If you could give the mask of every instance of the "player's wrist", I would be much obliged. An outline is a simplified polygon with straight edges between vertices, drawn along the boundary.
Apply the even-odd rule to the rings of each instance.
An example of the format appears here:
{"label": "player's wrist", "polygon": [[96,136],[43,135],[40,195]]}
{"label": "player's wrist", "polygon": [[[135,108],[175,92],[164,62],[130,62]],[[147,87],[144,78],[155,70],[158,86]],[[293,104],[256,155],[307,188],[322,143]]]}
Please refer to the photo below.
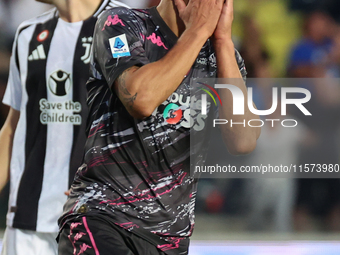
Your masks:
{"label": "player's wrist", "polygon": [[210,37],[210,35],[207,30],[206,32],[204,29],[190,28],[189,28],[184,31],[183,35],[187,36],[192,39],[191,40],[195,41],[204,42]]}
{"label": "player's wrist", "polygon": [[234,44],[230,36],[227,36],[219,38],[213,37],[213,42],[215,47],[221,47],[229,49],[234,49]]}
{"label": "player's wrist", "polygon": [[219,40],[214,39],[213,42],[214,47],[216,52],[220,51],[227,52],[234,54],[235,48],[234,44],[230,38],[230,40],[226,40],[218,39]]}

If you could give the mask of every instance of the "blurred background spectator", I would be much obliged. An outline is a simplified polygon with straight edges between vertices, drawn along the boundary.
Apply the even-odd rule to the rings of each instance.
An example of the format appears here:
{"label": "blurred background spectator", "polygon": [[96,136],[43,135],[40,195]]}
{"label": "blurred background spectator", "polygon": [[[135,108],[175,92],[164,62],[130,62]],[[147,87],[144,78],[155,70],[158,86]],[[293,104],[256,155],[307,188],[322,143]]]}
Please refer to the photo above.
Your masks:
{"label": "blurred background spectator", "polygon": [[[248,79],[247,85],[253,87],[254,93],[253,97],[258,109],[269,109],[272,102],[272,87],[277,85],[264,78],[320,78],[312,80],[305,80],[301,87],[307,88],[311,92],[312,98],[305,106],[314,116],[310,118],[304,117],[298,109],[291,109],[287,118],[293,117],[299,121],[298,128],[288,130],[279,126],[272,128],[266,126],[262,128],[262,133],[255,150],[250,156],[230,157],[216,134],[212,138],[215,149],[209,153],[208,164],[224,163],[237,166],[267,164],[275,165],[324,163],[331,164],[339,164],[339,142],[340,86],[339,81],[330,78],[339,78],[340,51],[339,42],[339,33],[340,10],[338,1],[270,0],[240,0],[235,2],[234,42],[245,60],[249,78],[262,78],[261,82]],[[277,233],[297,231],[339,231],[340,218],[340,183],[339,179],[229,179],[223,180],[210,179],[201,180],[198,192],[198,211],[205,213],[225,214],[234,219],[240,218],[238,230],[273,231]],[[281,119],[276,111],[270,118]]]}
{"label": "blurred background spectator", "polygon": [[45,11],[51,8],[49,5],[44,4],[31,0],[0,0],[0,29],[5,37],[13,38],[16,30],[19,25],[22,21],[26,20],[40,14]]}
{"label": "blurred background spectator", "polygon": [[[288,114],[299,120],[299,127],[287,130],[278,125],[274,128],[264,127],[257,148],[250,156],[232,157],[226,150],[218,134],[213,134],[212,141],[215,150],[210,150],[207,164],[211,162],[236,166],[266,164],[299,164],[324,163],[339,164],[340,90],[339,80],[331,79],[340,77],[340,0],[238,0],[233,2],[235,8],[233,31],[234,44],[244,58],[248,73],[248,86],[253,86],[255,103],[259,109],[269,109],[272,103],[272,87],[277,85],[272,78],[315,78],[300,85],[311,91],[312,99],[305,106],[314,115],[308,119],[292,109]],[[285,179],[201,179],[199,183],[196,208],[198,220],[213,215],[218,217],[220,227],[232,231],[268,231],[276,233],[306,231],[340,231],[340,186],[339,179],[297,179],[292,177]],[[15,30],[20,22],[50,8],[49,6],[30,0],[0,0],[0,99],[2,99],[7,80],[10,52]],[[143,8],[157,5],[160,0],[122,0],[133,8]],[[7,208],[7,190],[0,194],[0,228],[5,226],[5,215]],[[0,103],[0,126],[2,125],[8,109]],[[279,112],[275,112],[270,118],[280,118]]]}
{"label": "blurred background spectator", "polygon": [[[313,112],[313,118],[303,118],[307,127],[307,130],[303,144],[300,148],[299,159],[299,164],[333,164],[339,162],[339,143],[340,87],[338,82],[334,82],[331,78],[339,78],[340,74],[339,66],[340,62],[339,26],[332,17],[331,15],[323,10],[313,10],[305,16],[303,27],[303,36],[293,47],[288,68],[288,76],[296,78],[324,78],[322,79],[314,79],[302,85],[309,89],[313,96],[312,100],[307,105],[311,112]],[[297,203],[294,217],[297,230],[309,230],[314,228],[315,223],[312,219],[313,216],[323,221],[321,225],[324,229],[340,231],[340,182],[336,179],[298,179],[298,190]]]}

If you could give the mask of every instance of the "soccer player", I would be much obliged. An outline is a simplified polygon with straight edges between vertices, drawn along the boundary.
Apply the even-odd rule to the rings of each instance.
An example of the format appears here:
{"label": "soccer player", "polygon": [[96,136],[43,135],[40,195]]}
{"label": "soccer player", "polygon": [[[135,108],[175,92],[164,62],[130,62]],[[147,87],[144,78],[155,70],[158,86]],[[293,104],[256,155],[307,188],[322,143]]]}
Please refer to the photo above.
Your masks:
{"label": "soccer player", "polygon": [[57,219],[62,213],[62,208],[67,198],[64,193],[68,188],[73,179],[75,173],[81,162],[85,140],[85,127],[87,113],[85,84],[88,78],[90,57],[94,26],[98,16],[106,9],[119,6],[127,6],[116,1],[104,0],[48,0],[40,2],[54,4],[56,8],[33,19],[23,22],[18,29],[16,34],[10,66],[9,80],[3,102],[11,107],[9,114],[0,134],[0,191],[8,180],[10,170],[10,187],[9,210],[7,216],[7,228],[5,234],[2,255],[28,254],[41,255],[57,254],[57,244],[55,239],[58,231]]}
{"label": "soccer player", "polygon": [[[103,13],[98,20],[94,33],[92,70],[88,84],[88,102],[89,106],[88,137],[85,148],[84,163],[78,170],[67,201],[64,208],[64,213],[60,220],[59,255],[76,254],[84,252],[88,254],[153,254],[187,254],[190,236],[194,226],[194,211],[197,181],[190,173],[190,125],[195,130],[195,123],[190,121],[190,100],[191,78],[209,77],[238,78],[237,86],[247,95],[246,88],[242,78],[246,73],[242,58],[234,49],[234,45],[231,39],[231,28],[233,16],[233,0],[214,0],[163,0],[156,8],[137,10],[122,8],[114,8]],[[228,150],[234,154],[250,153],[254,148],[261,129],[239,126],[221,128]],[[219,92],[224,104],[219,109],[221,118],[232,117],[232,95],[228,90]],[[234,121],[254,119],[258,118],[247,109],[243,116],[233,116]]]}

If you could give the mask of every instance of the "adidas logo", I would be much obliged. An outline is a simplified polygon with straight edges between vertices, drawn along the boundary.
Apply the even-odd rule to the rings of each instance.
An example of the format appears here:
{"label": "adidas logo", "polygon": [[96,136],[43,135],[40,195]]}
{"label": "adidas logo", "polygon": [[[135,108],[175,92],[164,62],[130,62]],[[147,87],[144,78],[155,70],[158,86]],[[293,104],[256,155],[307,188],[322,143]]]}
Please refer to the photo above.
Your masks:
{"label": "adidas logo", "polygon": [[38,46],[37,49],[33,50],[33,51],[31,55],[29,55],[28,59],[29,61],[46,59],[46,57],[43,46],[42,44]]}

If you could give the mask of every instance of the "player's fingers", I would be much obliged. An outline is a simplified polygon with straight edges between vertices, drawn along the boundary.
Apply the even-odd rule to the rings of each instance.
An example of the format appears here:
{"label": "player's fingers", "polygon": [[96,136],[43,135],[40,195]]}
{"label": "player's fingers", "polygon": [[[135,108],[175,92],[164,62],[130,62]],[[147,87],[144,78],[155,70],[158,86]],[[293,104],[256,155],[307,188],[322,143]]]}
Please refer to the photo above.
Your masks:
{"label": "player's fingers", "polygon": [[186,7],[186,5],[184,1],[182,0],[174,0],[174,2],[177,8],[179,13],[181,13]]}
{"label": "player's fingers", "polygon": [[225,3],[228,9],[229,14],[230,13],[233,13],[233,8],[234,4],[233,6],[233,0],[226,0]]}
{"label": "player's fingers", "polygon": [[233,20],[234,15],[233,4],[233,0],[225,0],[223,7],[222,13],[223,13],[227,16],[224,16],[230,20]]}

